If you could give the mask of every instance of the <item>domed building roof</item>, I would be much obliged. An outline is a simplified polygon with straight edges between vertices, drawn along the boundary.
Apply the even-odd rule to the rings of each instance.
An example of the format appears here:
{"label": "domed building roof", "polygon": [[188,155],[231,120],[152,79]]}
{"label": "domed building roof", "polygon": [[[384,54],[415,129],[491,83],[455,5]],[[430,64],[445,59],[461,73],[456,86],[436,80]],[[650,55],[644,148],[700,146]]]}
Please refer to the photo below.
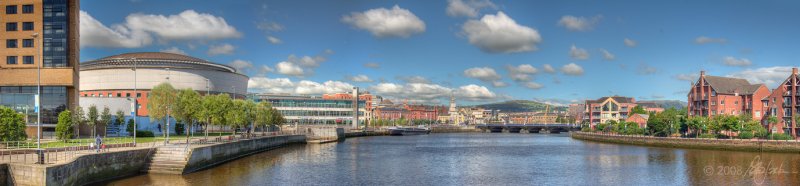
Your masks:
{"label": "domed building roof", "polygon": [[222,71],[226,72],[237,73],[235,68],[225,65],[211,62],[198,58],[179,54],[160,52],[138,52],[134,53],[127,53],[109,56],[95,60],[83,62],[80,67],[80,71],[100,69],[121,68],[133,68],[134,66],[137,68],[181,68],[200,69]]}

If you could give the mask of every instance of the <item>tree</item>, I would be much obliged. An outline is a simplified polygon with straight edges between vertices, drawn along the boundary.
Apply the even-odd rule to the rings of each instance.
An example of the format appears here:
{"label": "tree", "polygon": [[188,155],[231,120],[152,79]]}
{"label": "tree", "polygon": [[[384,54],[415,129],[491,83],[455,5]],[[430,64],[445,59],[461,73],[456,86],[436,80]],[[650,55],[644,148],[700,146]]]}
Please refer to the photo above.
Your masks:
{"label": "tree", "polygon": [[94,137],[95,137],[96,127],[98,120],[99,114],[96,106],[95,105],[91,105],[88,110],[87,117],[88,121],[87,123],[91,126],[92,130],[91,136]]}
{"label": "tree", "polygon": [[62,140],[66,143],[68,139],[72,138],[73,130],[72,132],[73,127],[72,114],[69,110],[64,110],[59,114],[58,118],[58,122],[56,126],[56,135],[57,139]]}
{"label": "tree", "polygon": [[133,119],[129,119],[126,126],[126,133],[127,131],[129,136],[133,136],[134,134],[134,121]]}
{"label": "tree", "polygon": [[[187,141],[189,137],[188,133],[188,129],[192,128],[193,124],[201,118],[199,116],[202,109],[202,100],[200,94],[190,88],[179,91],[177,95],[177,102],[176,102],[173,116],[184,123],[189,125],[187,129]],[[178,125],[176,123],[176,133],[178,133],[177,130]],[[182,130],[179,134],[184,132]]]}
{"label": "tree", "polygon": [[[777,117],[773,115],[770,115],[767,119],[768,124],[773,125],[773,126],[779,122],[777,121],[779,121]],[[769,130],[771,130],[770,128]]]}
{"label": "tree", "polygon": [[86,119],[84,110],[82,107],[78,106],[77,106],[75,111],[72,116],[73,117],[72,120],[74,126],[78,126],[76,127],[77,131],[77,137],[80,138],[80,125],[86,123]]}
{"label": "tree", "polygon": [[246,125],[250,124],[249,125],[244,127],[248,128],[247,132],[250,133],[254,130],[254,120],[256,119],[257,113],[257,105],[254,101],[250,100],[244,100],[243,110],[245,113],[245,117],[246,119],[244,124]]}
{"label": "tree", "polygon": [[685,112],[671,108],[659,113],[651,114],[648,120],[647,124],[649,133],[655,136],[668,136],[673,134],[679,131],[685,120],[685,116],[681,115]]}
{"label": "tree", "polygon": [[273,108],[271,108],[270,110],[272,117],[272,121],[270,122],[274,125],[275,124],[282,124],[287,122],[287,121],[284,117],[277,109]]}
{"label": "tree", "polygon": [[227,111],[225,115],[227,121],[228,121],[227,125],[233,128],[233,134],[235,137],[236,133],[236,129],[240,127],[241,127],[247,123],[247,114],[245,110],[245,101],[236,99],[238,100],[233,100],[231,106]]}
{"label": "tree", "polygon": [[[108,107],[104,107],[104,108],[101,115],[100,116],[100,123],[104,125],[103,127],[105,131],[105,129],[112,121],[112,116]],[[106,131],[103,133],[107,135],[107,131]]]}
{"label": "tree", "polygon": [[123,111],[119,110],[117,110],[117,111],[114,118],[114,122],[116,126],[117,126],[120,131],[118,131],[118,135],[121,134],[121,130],[123,129],[119,127],[125,124],[125,114]]}
{"label": "tree", "polygon": [[4,106],[0,106],[0,140],[5,141],[16,141],[25,140],[27,136],[25,132],[25,124],[24,115],[16,112],[12,109]]}
{"label": "tree", "polygon": [[209,124],[216,125],[223,125],[226,123],[226,119],[225,115],[227,114],[227,110],[231,108],[232,102],[230,96],[226,94],[220,94],[216,95],[206,95],[201,103],[203,108],[200,114],[202,118],[207,118]]}
{"label": "tree", "polygon": [[177,98],[177,94],[175,89],[168,83],[161,83],[153,88],[150,93],[148,97],[148,109],[151,120],[164,121],[162,127],[167,132],[164,132],[165,137],[169,132],[168,126],[166,127],[168,120],[170,116],[173,112]]}
{"label": "tree", "polygon": [[648,113],[642,106],[636,105],[638,106],[633,107],[631,111],[631,114],[648,114]]}
{"label": "tree", "polygon": [[276,123],[271,123],[273,119],[273,114],[272,109],[270,103],[266,102],[267,101],[262,101],[257,104],[256,109],[256,113],[257,113],[254,121],[257,126],[265,126],[263,127],[269,126],[274,124]]}

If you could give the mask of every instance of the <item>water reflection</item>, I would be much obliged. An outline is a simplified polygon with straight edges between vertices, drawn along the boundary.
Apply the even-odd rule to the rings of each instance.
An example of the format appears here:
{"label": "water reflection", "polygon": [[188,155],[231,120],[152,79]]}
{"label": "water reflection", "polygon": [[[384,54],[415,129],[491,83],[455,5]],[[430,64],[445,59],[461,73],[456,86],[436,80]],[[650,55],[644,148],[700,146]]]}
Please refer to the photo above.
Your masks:
{"label": "water reflection", "polygon": [[435,134],[431,135],[395,137],[391,136],[352,138],[344,142],[318,145],[294,145],[258,154],[230,162],[214,168],[183,176],[147,174],[107,183],[111,185],[360,185],[588,185],[750,185],[756,184],[773,185],[800,185],[800,155],[793,154],[674,149],[596,143],[571,139],[565,134],[558,135],[542,134]]}

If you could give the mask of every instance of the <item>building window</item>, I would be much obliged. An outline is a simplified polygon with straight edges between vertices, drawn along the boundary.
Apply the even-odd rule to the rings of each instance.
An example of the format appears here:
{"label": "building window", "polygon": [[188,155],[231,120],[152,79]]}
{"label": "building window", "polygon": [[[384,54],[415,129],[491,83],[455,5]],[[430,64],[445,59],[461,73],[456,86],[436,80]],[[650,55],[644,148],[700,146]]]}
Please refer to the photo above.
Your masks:
{"label": "building window", "polygon": [[17,40],[15,39],[7,39],[6,42],[6,48],[17,48]]}
{"label": "building window", "polygon": [[723,99],[721,102],[720,100],[720,105],[725,105],[725,101]]}
{"label": "building window", "polygon": [[7,64],[17,64],[17,56],[7,56]]}
{"label": "building window", "polygon": [[23,64],[34,64],[34,60],[33,56],[23,56]]}
{"label": "building window", "polygon": [[131,94],[130,93],[126,93],[126,97],[129,97],[127,98],[131,97]]}
{"label": "building window", "polygon": [[141,97],[141,93],[136,93],[136,97],[139,98]]}
{"label": "building window", "polygon": [[22,25],[23,23],[22,27],[23,26],[22,30],[27,31],[33,30],[34,29],[34,25],[33,22],[23,22]]}
{"label": "building window", "polygon": [[17,23],[15,22],[8,22],[10,23],[6,23],[6,31],[17,31]]}
{"label": "building window", "polygon": [[23,39],[23,46],[21,47],[25,48],[29,48],[33,47],[33,39]]}
{"label": "building window", "polygon": [[121,97],[121,93],[117,93],[116,95],[117,97]]}
{"label": "building window", "polygon": [[738,105],[738,101],[736,101],[735,100],[734,105]]}
{"label": "building window", "polygon": [[34,11],[34,6],[32,5],[22,5],[22,13],[33,13]]}
{"label": "building window", "polygon": [[6,14],[17,14],[17,5],[7,5],[6,8]]}

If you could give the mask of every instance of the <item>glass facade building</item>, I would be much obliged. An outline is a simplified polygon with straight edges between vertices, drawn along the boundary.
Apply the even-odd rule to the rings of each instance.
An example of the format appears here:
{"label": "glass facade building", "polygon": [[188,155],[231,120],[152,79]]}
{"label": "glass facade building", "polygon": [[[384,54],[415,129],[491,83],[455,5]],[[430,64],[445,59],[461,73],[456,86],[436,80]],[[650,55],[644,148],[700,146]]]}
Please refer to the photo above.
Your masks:
{"label": "glass facade building", "polygon": [[68,25],[68,13],[67,0],[44,0],[43,3],[43,45],[44,43],[43,52],[43,67],[65,67],[69,66],[68,57],[69,46],[67,43],[67,39],[70,31]]}
{"label": "glass facade building", "polygon": [[[273,95],[259,94],[257,95],[251,94],[248,97],[256,102],[269,102],[273,108],[277,109],[284,117],[287,121],[285,124],[316,125],[347,125],[351,124],[353,116],[353,101],[340,99],[324,99],[316,97],[304,96]],[[358,101],[359,111],[359,121],[363,124],[366,102],[362,100]]]}
{"label": "glass facade building", "polygon": [[[6,86],[4,87],[0,87],[0,105],[11,108],[20,113],[27,114],[27,118],[28,124],[32,124],[36,122],[36,114],[34,108],[34,97],[37,92],[35,86]],[[53,124],[57,123],[59,113],[67,109],[67,92],[66,87],[58,86],[43,86],[41,91],[42,95],[40,101],[42,105],[41,112],[42,124]]]}

